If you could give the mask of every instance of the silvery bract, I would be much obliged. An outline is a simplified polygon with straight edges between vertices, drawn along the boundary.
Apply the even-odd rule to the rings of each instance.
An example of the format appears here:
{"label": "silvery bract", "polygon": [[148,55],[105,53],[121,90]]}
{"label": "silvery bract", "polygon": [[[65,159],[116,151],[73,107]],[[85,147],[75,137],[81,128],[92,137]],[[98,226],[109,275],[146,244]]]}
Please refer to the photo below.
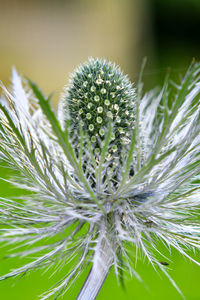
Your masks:
{"label": "silvery bract", "polygon": [[193,63],[178,86],[166,80],[162,89],[155,89],[143,95],[141,79],[135,88],[116,66],[104,60],[91,59],[76,70],[64,92],[58,106],[57,115],[52,108],[49,101],[32,81],[21,79],[14,69],[12,76],[12,87],[10,91],[1,85],[3,92],[0,102],[0,158],[16,171],[16,176],[10,181],[18,187],[28,191],[27,195],[18,199],[0,199],[1,242],[9,244],[14,253],[9,256],[31,257],[32,261],[1,277],[1,280],[25,273],[31,269],[52,267],[52,272],[59,272],[60,268],[66,268],[66,275],[52,289],[43,295],[41,299],[46,299],[53,295],[58,296],[66,290],[87,265],[91,265],[91,271],[77,299],[95,299],[112,265],[119,280],[123,281],[123,273],[128,270],[139,278],[135,270],[135,261],[139,249],[154,266],[160,268],[167,275],[167,264],[158,251],[157,245],[160,240],[168,247],[174,247],[182,254],[194,261],[185,249],[200,249],[200,227],[198,213],[200,202],[199,184],[200,156],[200,64]]}

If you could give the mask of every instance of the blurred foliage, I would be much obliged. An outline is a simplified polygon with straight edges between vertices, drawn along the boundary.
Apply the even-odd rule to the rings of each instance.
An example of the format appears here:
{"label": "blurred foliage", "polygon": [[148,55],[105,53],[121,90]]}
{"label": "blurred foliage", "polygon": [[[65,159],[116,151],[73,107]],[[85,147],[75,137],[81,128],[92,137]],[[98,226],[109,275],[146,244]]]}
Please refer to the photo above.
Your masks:
{"label": "blurred foliage", "polygon": [[[152,13],[153,35],[155,48],[156,64],[158,71],[170,66],[173,73],[177,72],[177,77],[186,70],[194,57],[198,62],[200,59],[200,41],[199,37],[200,19],[200,1],[196,0],[185,0],[181,1],[177,0],[152,0]],[[164,77],[162,74],[155,79],[159,82]]]}
{"label": "blurred foliage", "polygon": [[95,1],[91,0],[61,1],[32,1],[12,0],[7,2],[0,0],[1,7],[0,14],[0,52],[1,62],[0,77],[3,82],[8,82],[11,67],[15,65],[20,72],[40,83],[41,87],[48,93],[56,91],[55,101],[58,98],[64,84],[68,83],[68,74],[73,71],[76,66],[90,57],[105,57],[121,65],[125,72],[131,75],[135,74],[137,64],[137,60],[140,51],[141,37],[143,14],[146,14],[143,9],[143,1],[117,0],[102,0]]}

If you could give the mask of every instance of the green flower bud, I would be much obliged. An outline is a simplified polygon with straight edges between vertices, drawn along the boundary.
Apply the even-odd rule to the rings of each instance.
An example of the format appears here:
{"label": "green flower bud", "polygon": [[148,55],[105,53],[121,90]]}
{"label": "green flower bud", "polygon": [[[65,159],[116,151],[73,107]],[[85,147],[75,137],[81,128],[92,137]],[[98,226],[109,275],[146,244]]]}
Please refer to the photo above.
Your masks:
{"label": "green flower bud", "polygon": [[[70,120],[70,135],[73,141],[78,144],[80,140],[79,127],[82,123],[83,134],[87,134],[95,148],[101,149],[101,143],[105,138],[109,122],[112,122],[113,126],[113,131],[112,136],[116,137],[111,140],[112,142],[108,150],[108,154],[115,152],[115,155],[120,155],[122,148],[126,144],[122,138],[125,136],[126,132],[130,132],[134,126],[135,117],[135,94],[132,85],[126,76],[124,76],[120,69],[114,64],[105,60],[95,59],[91,58],[89,61],[81,65],[76,69],[69,86],[66,90],[63,101],[64,103],[64,114],[66,115],[65,119]],[[99,137],[97,140],[94,136]]]}

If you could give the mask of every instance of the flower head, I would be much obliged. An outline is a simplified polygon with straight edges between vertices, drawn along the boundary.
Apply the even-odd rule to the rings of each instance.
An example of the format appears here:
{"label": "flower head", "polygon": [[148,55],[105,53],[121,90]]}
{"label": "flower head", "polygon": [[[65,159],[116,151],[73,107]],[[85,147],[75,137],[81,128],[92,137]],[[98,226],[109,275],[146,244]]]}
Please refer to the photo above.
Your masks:
{"label": "flower head", "polygon": [[[108,124],[112,121],[113,127],[113,133],[115,136],[108,147],[107,151],[113,158],[113,145],[117,151],[114,157],[120,158],[122,150],[124,147],[124,140],[125,136],[129,142],[132,130],[133,132],[135,120],[135,92],[127,76],[124,76],[120,69],[113,64],[104,60],[90,58],[88,62],[79,66],[75,71],[71,79],[70,85],[66,87],[65,92],[63,95],[61,112],[64,122],[70,122],[69,134],[75,148],[80,142],[81,135],[80,132],[80,123],[84,134],[87,134],[92,146],[93,150],[102,146],[102,142],[105,138],[106,133],[108,129]],[[120,125],[121,131],[119,131],[119,123]],[[95,139],[91,138],[95,135]],[[126,115],[128,111],[130,114]]]}
{"label": "flower head", "polygon": [[[172,88],[166,80],[162,89],[156,89],[142,95],[140,81],[135,92],[129,81],[116,66],[104,60],[90,59],[87,63],[80,66],[76,71],[58,106],[57,117],[50,105],[50,99],[46,98],[34,83],[30,81],[23,82],[15,70],[13,72],[11,92],[1,85],[4,93],[0,102],[0,154],[2,159],[18,172],[18,176],[13,179],[13,184],[32,192],[21,199],[0,199],[0,220],[3,228],[0,238],[1,242],[16,243],[20,251],[12,255],[29,256],[32,261],[1,277],[3,279],[21,274],[33,269],[55,264],[65,267],[72,258],[75,263],[71,271],[50,291],[43,295],[44,300],[54,294],[59,295],[82,270],[86,264],[92,264],[92,269],[78,299],[94,299],[111,267],[114,266],[117,276],[123,278],[123,271],[127,269],[137,276],[132,260],[137,249],[141,249],[152,264],[167,273],[165,264],[160,263],[159,255],[155,253],[157,241],[161,239],[170,247],[174,247],[181,253],[193,260],[184,248],[200,249],[200,226],[197,213],[200,202],[199,184],[200,158],[200,80],[200,64],[192,64],[181,83]],[[133,248],[131,256],[128,250],[128,246]],[[29,245],[29,249],[23,249]],[[36,258],[32,258],[33,252]]]}

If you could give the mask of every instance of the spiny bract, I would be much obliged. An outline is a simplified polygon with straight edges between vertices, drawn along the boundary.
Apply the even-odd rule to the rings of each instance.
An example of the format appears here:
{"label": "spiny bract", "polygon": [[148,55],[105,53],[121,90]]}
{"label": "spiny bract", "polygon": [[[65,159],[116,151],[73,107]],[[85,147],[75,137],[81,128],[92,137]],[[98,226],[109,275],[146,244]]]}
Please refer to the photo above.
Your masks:
{"label": "spiny bract", "polygon": [[[17,200],[1,198],[0,202],[1,242],[15,245],[11,256],[29,257],[32,261],[2,276],[1,280],[25,273],[32,269],[44,267],[55,267],[56,273],[63,267],[66,271],[66,276],[61,278],[57,285],[43,295],[42,299],[46,299],[53,295],[60,295],[83,270],[88,264],[93,267],[78,299],[94,299],[112,265],[118,277],[123,280],[123,271],[127,269],[139,278],[134,265],[139,248],[152,263],[168,275],[165,265],[159,262],[163,260],[158,250],[158,241],[162,240],[168,248],[173,247],[186,256],[195,261],[186,251],[186,247],[193,249],[200,249],[200,227],[198,213],[200,202],[199,184],[200,158],[200,64],[193,63],[179,85],[169,83],[167,77],[161,90],[155,89],[142,96],[142,85],[140,79],[135,92],[129,81],[116,66],[104,60],[90,59],[88,63],[84,64],[77,69],[70,84],[59,103],[57,117],[48,100],[31,80],[24,82],[13,69],[12,88],[10,92],[1,84],[4,94],[0,102],[0,151],[1,159],[17,172],[11,182],[20,188],[27,189],[30,193]],[[128,143],[122,143],[127,137]]]}

